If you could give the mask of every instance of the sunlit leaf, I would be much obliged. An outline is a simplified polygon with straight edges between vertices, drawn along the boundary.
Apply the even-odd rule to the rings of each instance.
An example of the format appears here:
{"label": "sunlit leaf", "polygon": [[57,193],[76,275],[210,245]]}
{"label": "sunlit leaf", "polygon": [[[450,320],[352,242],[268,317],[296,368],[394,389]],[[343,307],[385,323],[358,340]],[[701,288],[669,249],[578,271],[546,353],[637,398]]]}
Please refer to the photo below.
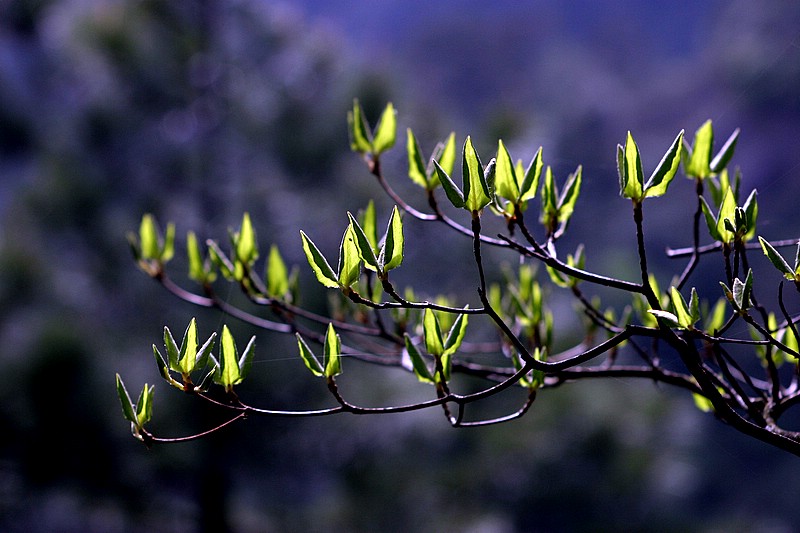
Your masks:
{"label": "sunlit leaf", "polygon": [[490,192],[482,164],[469,136],[468,136],[465,142],[462,154],[462,173],[464,197],[464,207],[470,211],[475,212],[479,212],[491,202]]}
{"label": "sunlit leaf", "polygon": [[138,427],[142,427],[150,421],[152,417],[152,411],[154,391],[154,386],[150,386],[145,383],[137,401],[136,408],[136,417],[137,421],[136,424]]}
{"label": "sunlit leaf", "polygon": [[468,323],[468,315],[464,313],[458,315],[448,333],[443,346],[444,350],[442,355],[447,356],[454,354],[460,346],[464,337]]}
{"label": "sunlit leaf", "polygon": [[232,335],[227,325],[223,325],[220,348],[220,354],[219,361],[215,360],[217,371],[215,375],[215,382],[225,387],[226,391],[231,391],[234,386],[242,381],[240,372],[238,351]]}
{"label": "sunlit leaf", "polygon": [[123,380],[117,372],[116,377],[116,387],[118,396],[122,409],[124,418],[134,424],[139,424],[135,413],[135,408],[131,399],[126,389]]}
{"label": "sunlit leaf", "polygon": [[439,164],[438,162],[434,161],[434,163],[438,179],[448,199],[454,207],[461,208],[465,206],[465,201],[464,196],[449,176]]}
{"label": "sunlit leaf", "polygon": [[238,362],[240,381],[244,380],[248,375],[251,367],[255,352],[255,336],[252,336],[245,348]]}
{"label": "sunlit leaf", "polygon": [[324,286],[330,288],[339,288],[338,277],[324,257],[313,242],[309,238],[302,230],[300,231],[304,250],[306,257],[318,281]]}
{"label": "sunlit leaf", "polygon": [[361,257],[360,259],[359,248],[356,242],[356,237],[352,222],[347,228],[343,236],[340,248],[338,282],[343,287],[349,287],[358,280],[360,273]]}
{"label": "sunlit leaf", "polygon": [[267,261],[267,270],[266,274],[268,295],[273,298],[284,298],[289,292],[289,283],[288,270],[277,245],[273,244],[270,249]]}
{"label": "sunlit leaf", "polygon": [[165,263],[171,260],[174,256],[175,228],[175,224],[171,222],[167,224],[164,240],[163,248],[160,253],[160,260]]}
{"label": "sunlit leaf", "polygon": [[498,195],[512,202],[516,202],[520,195],[515,169],[509,153],[502,140],[499,140],[496,161],[496,179],[495,183],[496,187],[496,191]]}
{"label": "sunlit leaf", "polygon": [[525,172],[524,178],[520,187],[520,202],[525,202],[535,197],[538,187],[539,181],[542,171],[543,166],[542,151],[542,147],[540,147]]}
{"label": "sunlit leaf", "polygon": [[575,172],[569,176],[558,201],[558,222],[564,222],[568,221],[574,211],[574,207],[580,192],[582,177],[582,166],[578,166]]}
{"label": "sunlit leaf", "polygon": [[643,173],[639,149],[630,131],[628,131],[625,145],[623,149],[623,157],[622,161],[623,167],[621,174],[624,180],[622,192],[622,196],[639,202],[643,197]]}
{"label": "sunlit leaf", "polygon": [[201,284],[206,282],[208,277],[206,271],[203,258],[201,254],[197,238],[194,232],[189,231],[187,235],[187,255],[189,266],[189,278]]}
{"label": "sunlit leaf", "polygon": [[681,130],[645,185],[645,197],[656,197],[665,194],[678,169],[681,159],[684,131]]}
{"label": "sunlit leaf", "polygon": [[693,176],[702,179],[708,177],[711,173],[710,163],[713,144],[713,131],[712,122],[709,118],[697,131],[692,144],[691,153],[685,172],[688,176]]}
{"label": "sunlit leaf", "polygon": [[333,325],[329,324],[326,332],[324,346],[325,365],[324,374],[326,378],[331,378],[341,373],[341,364],[340,360],[341,352],[341,341],[339,336],[335,331]]}
{"label": "sunlit leaf", "polygon": [[366,268],[373,271],[378,271],[380,267],[378,258],[375,254],[372,242],[354,216],[348,212],[348,216],[350,220],[350,224],[353,229],[356,243],[358,247],[359,253],[361,258],[364,262]]}
{"label": "sunlit leaf", "polygon": [[745,241],[749,241],[755,236],[758,214],[757,190],[754,189],[744,203],[743,208],[746,216],[747,230],[743,238]]}
{"label": "sunlit leaf", "polygon": [[351,150],[362,153],[366,153],[371,152],[372,148],[371,138],[368,130],[361,106],[358,100],[355,98],[352,111],[348,112],[348,121]]}
{"label": "sunlit leaf", "polygon": [[727,166],[733,155],[740,131],[738,127],[726,141],[724,145],[710,163],[710,169],[714,174],[718,173]]}
{"label": "sunlit leaf", "polygon": [[394,146],[396,139],[396,112],[391,102],[386,106],[376,127],[374,138],[372,145],[372,152],[376,155],[380,154]]}
{"label": "sunlit leaf", "polygon": [[[452,175],[455,165],[457,152],[455,132],[451,132],[448,137],[439,156],[435,158],[441,167],[448,175]],[[433,169],[428,174],[434,174]]]}
{"label": "sunlit leaf", "polygon": [[388,225],[382,252],[383,270],[388,271],[397,267],[402,263],[403,257],[404,241],[402,219],[397,206],[394,206]]}
{"label": "sunlit leaf", "polygon": [[411,129],[407,128],[407,143],[406,143],[408,163],[408,175],[411,180],[418,185],[424,188],[428,189],[428,176],[426,168],[418,142]]}
{"label": "sunlit leaf", "polygon": [[150,213],[143,215],[141,222],[139,231],[140,247],[140,252],[143,259],[159,259],[160,251],[158,232],[154,217]]}
{"label": "sunlit leaf", "polygon": [[770,261],[786,278],[791,280],[795,279],[795,271],[775,248],[765,239],[759,236],[758,238],[762,248],[763,253],[767,256]]}
{"label": "sunlit leaf", "polygon": [[324,369],[318,360],[310,349],[305,341],[298,332],[296,336],[300,355],[305,365],[315,376],[322,377],[324,374]]}
{"label": "sunlit leaf", "polygon": [[444,344],[439,322],[434,312],[430,309],[426,308],[423,314],[423,330],[425,341],[426,349],[429,354],[436,356],[441,356],[444,351]]}
{"label": "sunlit leaf", "polygon": [[405,352],[408,356],[410,360],[413,372],[417,377],[420,382],[427,383],[435,383],[427,364],[407,333],[404,334]]}
{"label": "sunlit leaf", "polygon": [[236,244],[235,252],[238,260],[247,265],[251,265],[258,257],[258,252],[256,236],[255,232],[253,228],[249,213],[245,212],[242,221],[240,229],[235,238]]}
{"label": "sunlit leaf", "polygon": [[192,318],[184,334],[180,349],[179,358],[176,370],[184,374],[189,374],[194,370],[194,366],[196,362],[196,358],[198,345],[196,319]]}

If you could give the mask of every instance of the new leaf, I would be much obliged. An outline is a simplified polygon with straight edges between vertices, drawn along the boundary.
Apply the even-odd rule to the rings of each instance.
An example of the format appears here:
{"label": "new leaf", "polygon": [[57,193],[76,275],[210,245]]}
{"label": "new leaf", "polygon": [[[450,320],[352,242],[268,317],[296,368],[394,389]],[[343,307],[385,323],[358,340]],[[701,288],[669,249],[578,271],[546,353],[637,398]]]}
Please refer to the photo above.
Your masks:
{"label": "new leaf", "polygon": [[324,286],[330,288],[335,288],[339,287],[338,277],[322,254],[310,238],[301,230],[302,245],[307,259],[318,281]]}

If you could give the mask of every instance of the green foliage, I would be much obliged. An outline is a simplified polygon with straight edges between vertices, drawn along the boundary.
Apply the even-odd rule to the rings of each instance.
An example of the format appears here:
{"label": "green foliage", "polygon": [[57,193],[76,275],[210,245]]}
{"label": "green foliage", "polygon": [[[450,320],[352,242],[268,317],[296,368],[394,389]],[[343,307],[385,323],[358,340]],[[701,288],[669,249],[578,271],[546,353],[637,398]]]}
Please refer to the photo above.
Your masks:
{"label": "green foliage", "polygon": [[328,324],[323,344],[324,367],[319,361],[302,336],[298,332],[296,335],[299,353],[305,365],[315,376],[324,377],[330,381],[337,375],[341,374],[341,357],[342,349],[341,338],[336,332],[333,324]]}
{"label": "green foliage", "polygon": [[[163,265],[173,256],[175,228],[171,223],[163,237],[151,215],[144,215],[138,235],[128,236],[140,267],[182,299],[205,307],[218,306],[237,318],[269,330],[295,334],[300,358],[312,375],[325,378],[336,405],[323,409],[276,411],[245,405],[233,391],[247,376],[253,359],[255,336],[240,355],[227,324],[222,329],[218,359],[212,353],[216,333],[200,346],[195,319],[191,319],[179,347],[168,327],[164,331],[165,357],[153,346],[158,373],[168,384],[232,410],[231,418],[220,427],[249,414],[264,416],[319,416],[344,412],[363,414],[402,412],[440,406],[453,426],[494,424],[524,416],[541,390],[594,377],[637,378],[673,385],[691,394],[699,410],[708,411],[749,434],[800,455],[800,436],[777,427],[776,422],[797,400],[798,330],[780,295],[780,316],[758,303],[747,243],[755,236],[758,208],[755,189],[739,206],[740,174],[732,181],[726,166],[731,161],[740,131],[735,131],[715,156],[711,121],[699,127],[689,148],[681,129],[646,181],[637,144],[630,132],[616,150],[620,195],[632,201],[639,276],[635,282],[592,271],[581,243],[562,260],[557,251],[571,218],[582,215],[578,203],[584,171],[580,164],[560,188],[539,147],[527,167],[514,160],[502,140],[497,141],[497,156],[484,166],[469,135],[461,150],[461,187],[450,178],[455,164],[455,134],[436,146],[427,165],[412,130],[407,129],[406,148],[409,179],[423,190],[431,212],[421,212],[402,199],[388,185],[378,157],[395,144],[396,118],[392,104],[386,106],[376,127],[371,131],[357,100],[348,116],[352,149],[363,155],[368,168],[395,202],[381,237],[374,201],[356,215],[348,213],[335,270],[308,235],[300,230],[300,242],[310,269],[322,286],[340,290],[332,295],[329,316],[300,308],[296,269],[291,274],[274,244],[267,255],[263,281],[252,274],[260,257],[256,232],[246,212],[237,231],[230,231],[230,253],[209,239],[205,257],[193,232],[187,234],[188,277],[203,286],[203,296],[187,292],[168,279]],[[478,307],[458,303],[461,297],[436,295],[424,301],[411,287],[396,288],[388,273],[402,265],[405,254],[404,226],[407,218],[420,223],[433,222],[469,242],[477,277]],[[644,229],[644,199],[666,195],[682,161],[686,176],[696,179],[694,210],[684,212],[692,222],[691,247],[668,252],[689,261],[672,280],[670,290],[663,294],[648,266]],[[336,383],[345,349],[350,357],[405,369],[419,381],[433,385],[435,398],[398,406],[362,407],[345,400]],[[510,390],[514,384],[529,390],[523,404],[516,412],[495,418],[472,420],[464,415],[469,406]],[[720,253],[722,296],[711,308],[694,286],[684,298],[697,263],[710,254]],[[117,393],[135,436],[149,443],[160,441],[144,429],[152,414],[152,387],[146,386],[134,405],[118,376]],[[574,298],[585,333],[554,339],[566,329],[547,306],[552,292],[564,288]],[[239,286],[253,305],[264,307],[270,318],[234,307],[214,295],[216,274]],[[775,268],[800,291],[800,246],[792,264],[778,250],[779,246],[759,237],[760,248]],[[503,283],[488,279],[486,268],[494,253],[518,254],[519,268],[503,268]],[[767,376],[751,377],[731,351],[755,353]],[[453,207],[467,211],[469,225],[442,213],[435,191],[439,184]],[[494,330],[496,337],[485,342],[466,340],[471,314],[482,318],[494,327],[478,327],[469,336]],[[499,216],[508,232],[485,236],[481,218],[487,213]],[[529,204],[540,193],[538,220],[544,225],[542,239],[527,224]],[[453,376],[459,371],[487,384],[474,392],[455,392],[463,385]],[[620,308],[601,306],[600,292],[610,290],[630,297]],[[699,227],[704,220],[714,243],[701,244]],[[210,379],[226,394],[224,402],[214,399]],[[559,353],[553,348],[576,336],[581,340]],[[503,355],[502,362],[484,362],[484,351]],[[438,242],[456,247],[468,242],[443,239]],[[307,340],[323,347],[318,359]],[[662,352],[668,352],[669,365],[662,365]],[[540,279],[538,264],[543,264],[547,275]],[[752,338],[741,338],[741,330],[749,331]],[[204,376],[196,386],[192,375]],[[747,327],[731,327],[741,320]]]}
{"label": "green foliage", "polygon": [[444,143],[438,143],[434,149],[427,165],[423,164],[423,157],[418,142],[411,129],[407,128],[407,152],[409,169],[408,174],[413,182],[430,192],[440,184],[434,161],[438,163],[447,175],[452,174],[455,162],[456,152],[455,135],[452,131]]}
{"label": "green foliage", "polygon": [[[167,382],[175,387],[187,391],[195,390],[191,375],[194,371],[206,369],[209,361],[209,356],[214,344],[216,333],[213,333],[199,349],[196,319],[192,318],[184,334],[179,348],[168,327],[164,327],[164,343],[167,356],[165,360],[154,343],[153,351],[160,373]],[[171,371],[179,373],[182,379],[181,383],[177,381],[168,373]],[[198,389],[203,389],[205,383],[210,374],[202,380]]]}
{"label": "green foliage", "polygon": [[213,363],[215,369],[213,377],[214,382],[224,387],[225,391],[229,393],[233,392],[233,386],[241,383],[248,375],[254,354],[255,346],[255,336],[251,337],[240,359],[237,347],[232,335],[227,325],[223,325],[220,347],[219,360],[212,355],[209,356]]}
{"label": "green foliage", "polygon": [[154,387],[145,384],[135,404],[133,403],[119,374],[116,374],[116,385],[118,397],[121,404],[124,418],[130,422],[132,435],[140,440],[144,441],[143,430],[145,425],[150,421],[152,414]]}
{"label": "green foliage", "polygon": [[491,203],[494,192],[494,177],[495,165],[493,161],[484,167],[469,135],[465,142],[462,152],[462,189],[458,188],[444,169],[438,162],[434,161],[439,181],[451,203],[457,208],[463,208],[473,213],[473,217],[479,216],[483,209]]}
{"label": "green foliage", "polygon": [[174,255],[175,225],[170,222],[167,226],[165,234],[161,234],[154,216],[148,213],[142,216],[138,235],[130,231],[127,236],[130,247],[140,269],[152,277],[160,276],[164,265],[172,259]]}
{"label": "green foliage", "polygon": [[392,104],[387,104],[374,130],[369,130],[363,110],[357,98],[353,105],[352,111],[348,112],[348,119],[351,149],[364,155],[377,156],[394,146],[396,139],[396,113]]}
{"label": "green foliage", "polygon": [[709,118],[696,132],[691,147],[686,146],[684,152],[684,171],[687,176],[701,180],[717,174],[726,168],[733,155],[740,131],[738,127],[726,141],[718,153],[712,157],[714,140],[714,134],[712,122]]}
{"label": "green foliage", "polygon": [[777,250],[775,247],[759,235],[759,241],[763,252],[774,266],[786,279],[800,283],[800,242],[798,242],[797,249],[792,267]]}
{"label": "green foliage", "polygon": [[617,162],[620,185],[620,194],[625,198],[631,199],[635,203],[641,203],[644,198],[661,196],[665,194],[677,171],[680,163],[684,131],[681,130],[645,184],[644,177],[639,149],[630,131],[627,134],[625,146],[617,145]]}

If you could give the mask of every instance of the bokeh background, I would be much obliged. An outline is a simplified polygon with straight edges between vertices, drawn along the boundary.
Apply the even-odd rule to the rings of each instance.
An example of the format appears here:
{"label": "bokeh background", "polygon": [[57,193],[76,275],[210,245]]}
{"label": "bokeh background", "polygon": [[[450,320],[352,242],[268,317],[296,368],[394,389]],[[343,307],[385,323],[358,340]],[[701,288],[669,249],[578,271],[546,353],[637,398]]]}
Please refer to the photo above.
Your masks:
{"label": "bokeh background", "polygon": [[[647,382],[582,383],[541,394],[532,412],[520,422],[477,430],[452,431],[438,411],[373,419],[356,417],[298,420],[250,420],[203,441],[148,450],[131,438],[115,397],[114,372],[122,373],[131,390],[159,380],[149,349],[166,325],[179,332],[193,315],[206,335],[229,322],[243,340],[253,332],[229,318],[184,305],[135,269],[125,238],[146,211],[177,222],[179,251],[187,230],[223,241],[246,209],[253,217],[263,249],[276,242],[289,262],[304,265],[297,231],[302,228],[327,252],[336,250],[346,217],[375,197],[382,218],[391,207],[348,146],[344,114],[357,96],[373,119],[387,101],[395,102],[401,130],[412,126],[426,152],[450,131],[472,135],[486,160],[501,136],[515,157],[530,158],[540,145],[559,178],[584,164],[584,191],[566,243],[586,242],[590,266],[629,279],[636,268],[628,203],[618,199],[614,150],[629,128],[636,136],[649,172],[681,127],[691,133],[710,117],[720,138],[742,127],[734,164],[742,169],[745,190],[759,189],[759,233],[771,239],[796,237],[800,164],[800,4],[792,0],[744,1],[455,1],[7,0],[0,3],[0,530],[9,532],[380,531],[461,532],[594,531],[797,531],[800,464],[797,458],[739,435],[694,408],[691,398]],[[326,392],[305,372],[290,342],[260,333],[253,376],[242,395],[262,406],[324,405]],[[475,278],[458,268],[469,255],[469,242],[448,237],[444,247],[432,228],[407,226],[409,256],[397,279],[470,300]],[[691,183],[680,178],[647,215],[652,260],[663,285],[680,265],[656,258],[666,245],[688,245]],[[364,403],[402,401],[428,392],[404,372],[379,370],[346,361],[342,386]],[[208,428],[216,414],[157,383],[154,432],[176,437]],[[405,176],[403,149],[387,154],[385,164],[392,183],[420,206],[425,205]],[[320,309],[326,297],[303,267],[305,303]],[[567,303],[556,324],[562,346],[575,336]],[[187,286],[180,257],[170,269]],[[711,269],[698,272],[698,282],[715,280]]]}

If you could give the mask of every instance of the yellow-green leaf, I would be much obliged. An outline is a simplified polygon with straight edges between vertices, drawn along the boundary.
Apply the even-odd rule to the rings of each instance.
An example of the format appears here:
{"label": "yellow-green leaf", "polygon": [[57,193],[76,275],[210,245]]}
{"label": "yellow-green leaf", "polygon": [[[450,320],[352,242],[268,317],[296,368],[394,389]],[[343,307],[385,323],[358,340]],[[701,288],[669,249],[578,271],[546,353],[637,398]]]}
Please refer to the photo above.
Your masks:
{"label": "yellow-green leaf", "polygon": [[397,267],[402,263],[403,257],[404,241],[403,232],[402,219],[397,206],[394,206],[388,225],[381,256],[383,264],[382,270],[385,272]]}
{"label": "yellow-green leaf", "polygon": [[372,152],[376,155],[380,154],[394,146],[396,139],[396,112],[391,102],[386,106],[376,127],[374,139],[372,146]]}
{"label": "yellow-green leaf", "polygon": [[709,119],[696,131],[691,150],[691,155],[685,170],[686,176],[692,176],[703,179],[711,175],[710,163],[714,137],[713,130],[712,121]]}
{"label": "yellow-green leaf", "polygon": [[289,293],[289,283],[288,270],[277,245],[273,244],[270,248],[267,263],[267,271],[266,275],[267,281],[267,291],[269,296],[273,298],[282,298]]}
{"label": "yellow-green leaf", "polygon": [[341,341],[339,336],[335,331],[333,325],[329,323],[326,333],[324,345],[325,367],[324,374],[326,378],[331,378],[341,373],[341,364],[340,360],[341,352]]}
{"label": "yellow-green leaf", "polygon": [[339,288],[338,277],[322,254],[310,238],[301,230],[301,234],[303,249],[309,264],[317,279],[323,286],[330,288]]}
{"label": "yellow-green leaf", "polygon": [[411,180],[418,185],[424,188],[428,189],[428,176],[420,148],[418,142],[411,129],[407,128],[407,141],[406,145],[409,170],[408,175]]}

